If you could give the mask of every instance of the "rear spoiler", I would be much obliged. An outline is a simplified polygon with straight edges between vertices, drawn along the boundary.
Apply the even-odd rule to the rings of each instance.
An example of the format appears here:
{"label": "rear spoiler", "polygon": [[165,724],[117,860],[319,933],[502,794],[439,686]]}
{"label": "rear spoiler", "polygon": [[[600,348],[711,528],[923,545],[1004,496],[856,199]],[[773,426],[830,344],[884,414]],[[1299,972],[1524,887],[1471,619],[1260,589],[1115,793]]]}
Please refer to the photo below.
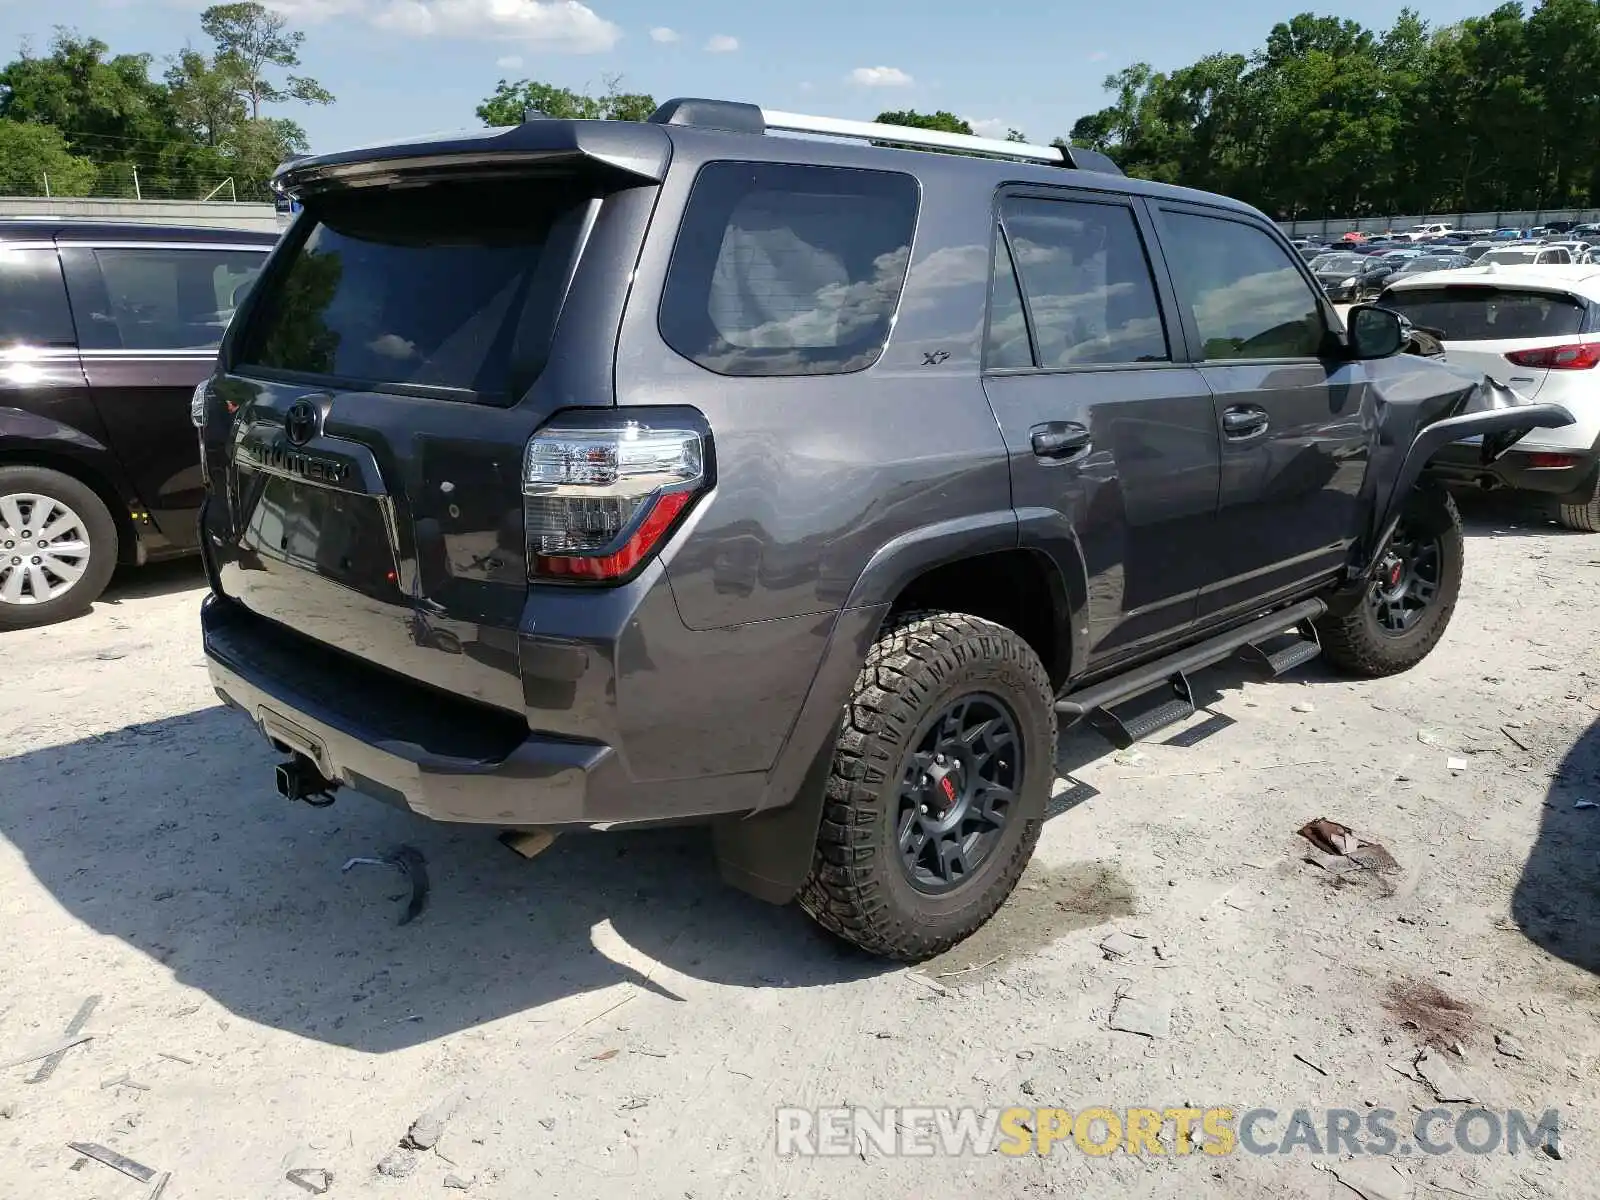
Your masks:
{"label": "rear spoiler", "polygon": [[389,186],[402,180],[465,180],[497,178],[536,170],[585,164],[615,177],[623,185],[663,181],[671,155],[671,139],[662,128],[641,123],[588,120],[534,120],[515,126],[452,134],[311,156],[282,164],[272,177],[271,187],[294,197],[333,189]]}

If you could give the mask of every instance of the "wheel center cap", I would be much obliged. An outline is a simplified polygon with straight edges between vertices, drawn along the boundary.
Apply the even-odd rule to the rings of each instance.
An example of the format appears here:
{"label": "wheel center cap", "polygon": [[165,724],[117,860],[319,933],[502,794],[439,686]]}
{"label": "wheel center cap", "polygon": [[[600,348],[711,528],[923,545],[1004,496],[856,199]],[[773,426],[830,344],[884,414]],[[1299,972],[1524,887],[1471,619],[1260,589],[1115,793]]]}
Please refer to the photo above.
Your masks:
{"label": "wheel center cap", "polygon": [[926,792],[930,814],[943,819],[958,804],[964,788],[964,779],[960,764],[950,763],[943,765],[936,765],[929,770]]}

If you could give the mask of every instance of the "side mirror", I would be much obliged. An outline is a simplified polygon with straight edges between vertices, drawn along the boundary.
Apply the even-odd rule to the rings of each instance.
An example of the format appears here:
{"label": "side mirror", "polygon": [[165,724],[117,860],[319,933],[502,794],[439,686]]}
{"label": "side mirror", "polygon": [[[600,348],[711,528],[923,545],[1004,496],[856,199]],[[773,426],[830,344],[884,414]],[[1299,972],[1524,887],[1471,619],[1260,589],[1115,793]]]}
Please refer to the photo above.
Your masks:
{"label": "side mirror", "polygon": [[1399,313],[1373,305],[1358,305],[1350,308],[1346,319],[1350,357],[1357,360],[1371,360],[1389,357],[1400,352],[1407,339],[1406,323]]}

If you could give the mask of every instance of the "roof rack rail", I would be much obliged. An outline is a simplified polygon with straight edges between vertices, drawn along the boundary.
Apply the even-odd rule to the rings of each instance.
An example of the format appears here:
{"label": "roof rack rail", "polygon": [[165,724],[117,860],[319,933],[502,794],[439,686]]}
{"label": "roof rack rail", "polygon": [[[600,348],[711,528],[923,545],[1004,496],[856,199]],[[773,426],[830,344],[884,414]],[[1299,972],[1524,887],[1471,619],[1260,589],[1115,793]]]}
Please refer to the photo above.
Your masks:
{"label": "roof rack rail", "polygon": [[772,132],[810,134],[867,141],[915,149],[950,150],[973,155],[1030,162],[1121,175],[1121,170],[1104,154],[1079,148],[1018,142],[904,126],[802,114],[762,108],[747,103],[691,98],[667,100],[648,120],[653,123],[757,134]]}

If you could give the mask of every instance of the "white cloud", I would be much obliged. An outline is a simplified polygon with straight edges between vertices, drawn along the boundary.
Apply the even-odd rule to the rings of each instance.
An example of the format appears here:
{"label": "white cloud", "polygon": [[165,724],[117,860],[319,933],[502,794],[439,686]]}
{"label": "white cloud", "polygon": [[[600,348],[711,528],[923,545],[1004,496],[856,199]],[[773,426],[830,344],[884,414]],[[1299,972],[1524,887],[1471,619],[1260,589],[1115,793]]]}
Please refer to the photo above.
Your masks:
{"label": "white cloud", "polygon": [[737,51],[740,43],[736,37],[722,34],[712,35],[704,47],[707,52],[716,53],[728,53]]}
{"label": "white cloud", "polygon": [[681,40],[681,35],[676,31],[667,27],[657,27],[651,29],[649,35],[652,40],[658,43],[666,44],[675,43]]}
{"label": "white cloud", "polygon": [[317,23],[330,18],[362,11],[367,8],[367,0],[265,0],[265,6],[300,23]]}
{"label": "white cloud", "polygon": [[1094,62],[1100,62],[1107,61],[1110,57],[1109,53],[1104,50],[1097,50],[1089,55],[1089,61]]}
{"label": "white cloud", "polygon": [[898,87],[909,86],[914,83],[912,76],[898,68],[889,66],[858,67],[851,72],[850,79],[858,85],[873,87]]}
{"label": "white cloud", "polygon": [[998,118],[988,119],[965,118],[975,135],[997,139],[1003,139],[1011,127],[1007,121]]}
{"label": "white cloud", "polygon": [[543,50],[570,53],[595,53],[611,49],[623,34],[619,27],[576,0],[273,0],[275,5],[338,7],[338,12],[358,12],[378,28],[418,37],[443,37],[467,39],[505,39],[528,42]]}
{"label": "white cloud", "polygon": [[495,65],[500,68],[510,70],[523,68],[524,64],[524,59],[518,55],[506,55],[497,59]]}

